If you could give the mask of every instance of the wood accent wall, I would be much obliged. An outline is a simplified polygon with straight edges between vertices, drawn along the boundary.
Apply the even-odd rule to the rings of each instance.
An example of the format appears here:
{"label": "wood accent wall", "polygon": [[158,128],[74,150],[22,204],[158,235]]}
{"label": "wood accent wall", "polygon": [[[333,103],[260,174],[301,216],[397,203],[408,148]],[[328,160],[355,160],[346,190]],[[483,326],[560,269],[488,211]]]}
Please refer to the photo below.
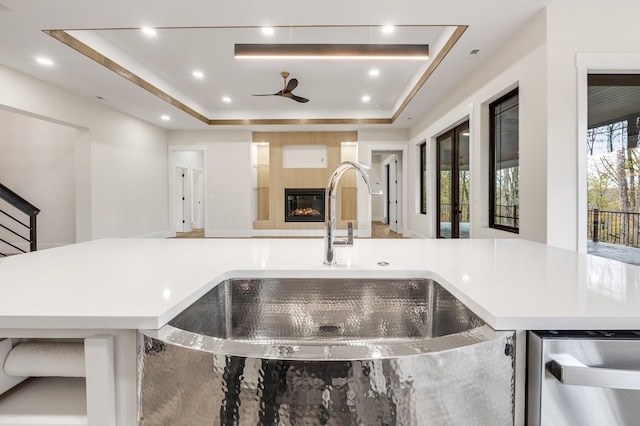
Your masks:
{"label": "wood accent wall", "polygon": [[[253,132],[253,142],[268,142],[268,146],[258,146],[258,167],[257,197],[258,215],[253,229],[323,229],[325,224],[316,222],[284,222],[284,188],[318,188],[325,187],[332,171],[344,160],[356,160],[356,146],[343,148],[342,142],[357,142],[357,132],[353,132]],[[283,168],[283,145],[327,145],[327,168]],[[342,180],[336,203],[339,228],[346,228],[346,220],[355,222],[357,218],[355,180],[355,172],[349,170]]]}

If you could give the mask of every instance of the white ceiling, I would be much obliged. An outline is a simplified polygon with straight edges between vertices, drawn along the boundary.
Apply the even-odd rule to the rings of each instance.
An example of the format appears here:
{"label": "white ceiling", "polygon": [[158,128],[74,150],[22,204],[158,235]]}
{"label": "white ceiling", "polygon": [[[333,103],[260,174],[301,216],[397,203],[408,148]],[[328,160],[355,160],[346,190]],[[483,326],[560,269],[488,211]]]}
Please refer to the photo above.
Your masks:
{"label": "white ceiling", "polygon": [[[526,22],[553,0],[451,0],[447,1],[401,0],[390,2],[375,0],[329,0],[304,2],[240,0],[229,2],[202,0],[179,2],[172,0],[137,1],[125,0],[0,0],[0,64],[55,84],[167,129],[249,128],[253,130],[298,129],[305,120],[320,119],[329,124],[312,126],[319,129],[408,128],[483,62]],[[233,43],[410,43],[430,45],[430,60],[425,62],[350,60],[239,60],[233,58]],[[42,31],[63,30],[95,51],[98,58],[107,58],[120,67],[120,74],[107,68]],[[305,105],[277,96],[255,97],[250,95],[274,93],[284,87],[280,71],[287,71],[300,82],[293,94],[311,99]],[[44,55],[56,63],[51,67],[42,67],[34,59]],[[143,26],[157,28],[157,36],[149,39],[140,30]],[[274,27],[274,34],[266,38],[259,29],[264,26]],[[395,25],[393,34],[381,33],[383,25]],[[197,69],[206,74],[202,80],[195,79],[191,73]],[[367,74],[370,68],[377,68],[381,74],[373,79]],[[363,94],[372,97],[368,104],[361,101]],[[368,124],[370,119],[377,119],[387,124]],[[466,28],[458,40],[451,35]],[[441,48],[446,42],[454,43],[450,50]],[[121,75],[134,75],[135,84]],[[228,104],[221,100],[228,95],[232,100]],[[162,121],[161,115],[171,116],[169,121]],[[152,91],[139,86],[153,85]],[[439,54],[446,55],[438,65]],[[427,77],[426,82],[420,85],[420,78]],[[410,91],[419,88],[414,97]]]}

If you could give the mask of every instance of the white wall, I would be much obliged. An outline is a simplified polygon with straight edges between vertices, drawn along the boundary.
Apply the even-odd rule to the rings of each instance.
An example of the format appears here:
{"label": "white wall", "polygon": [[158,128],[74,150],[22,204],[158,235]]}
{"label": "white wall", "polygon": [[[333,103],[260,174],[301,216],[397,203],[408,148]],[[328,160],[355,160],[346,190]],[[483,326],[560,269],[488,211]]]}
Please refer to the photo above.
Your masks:
{"label": "white wall", "polygon": [[[546,198],[546,79],[545,16],[542,12],[530,22],[467,80],[440,102],[439,106],[423,119],[411,131],[409,190],[411,194],[419,194],[419,144],[427,140],[428,196],[427,215],[419,214],[419,195],[409,198],[409,228],[414,236],[435,237],[436,206],[436,137],[465,120],[470,120],[470,146],[472,199],[471,204],[471,238],[522,238],[545,243],[547,235]],[[489,163],[488,104],[515,87],[520,88],[520,235],[488,228],[488,177]]]}
{"label": "white wall", "polygon": [[[581,157],[586,157],[586,146],[578,146],[579,132],[586,132],[586,127],[578,128],[579,113],[577,100],[578,80],[576,61],[578,54],[595,53],[637,54],[639,50],[638,19],[640,15],[640,3],[614,0],[605,3],[591,0],[579,1],[571,0],[554,4],[548,8],[548,100],[548,177],[547,181],[549,226],[548,231],[548,244],[573,250],[585,248],[577,246],[579,238],[578,232],[586,232],[586,223],[579,220],[582,210],[586,211],[586,201],[581,205],[579,201],[580,191],[586,191],[586,184],[581,187],[580,182],[586,182],[585,173],[578,173],[578,164]],[[640,66],[624,70],[631,73],[640,73]],[[617,72],[613,66],[610,72]]]}
{"label": "white wall", "polygon": [[[586,108],[580,107],[578,95],[588,70],[576,68],[578,59],[589,54],[612,58],[607,67],[606,58],[596,70],[616,72],[615,63],[626,64],[619,67],[625,72],[640,73],[640,61],[628,61],[629,57],[638,55],[637,17],[640,13],[640,3],[617,0],[604,3],[596,0],[569,0],[551,5],[531,21],[456,91],[452,93],[411,131],[411,193],[417,194],[417,183],[419,169],[418,144],[424,140],[428,141],[430,207],[426,217],[417,213],[410,215],[410,228],[417,236],[435,236],[434,222],[435,186],[435,138],[456,123],[468,117],[471,123],[472,198],[472,238],[508,238],[516,235],[488,228],[488,148],[487,103],[514,87],[520,87],[520,237],[572,250],[584,250],[586,227],[586,173],[580,165],[586,155],[586,147],[580,141],[584,139]],[[417,212],[416,199],[410,198],[410,211]],[[626,53],[628,60],[619,60]]]}
{"label": "white wall", "polygon": [[[411,132],[368,129],[359,131],[359,161],[371,162],[370,154],[376,146],[389,144],[408,145],[407,221],[411,236],[434,237],[435,174],[434,141],[437,136],[461,120],[471,119],[472,237],[477,238],[524,238],[576,250],[580,223],[578,158],[584,154],[578,143],[579,137],[576,56],[586,53],[638,53],[635,17],[640,16],[640,3],[626,1],[568,0],[553,4],[525,26],[454,91],[441,100],[436,108],[418,122]],[[167,135],[164,130],[112,110],[98,103],[0,66],[0,107],[72,129],[64,144],[74,143],[75,192],[58,201],[68,208],[74,195],[76,219],[75,239],[79,241],[104,237],[161,235],[168,230],[167,159]],[[251,133],[247,131],[205,131],[201,132],[170,132],[169,141],[173,144],[207,144],[209,168],[209,235],[242,236],[250,234],[252,223],[250,152]],[[514,86],[520,88],[521,223],[519,236],[488,228],[488,141],[487,104]],[[426,216],[418,213],[419,142],[428,141],[429,187],[429,210]],[[48,243],[55,245],[72,239],[74,233],[67,222]],[[359,211],[371,218],[371,210],[360,208],[363,201],[359,198]],[[0,145],[0,157],[9,158],[4,144]],[[62,177],[68,188],[70,176],[68,167]]]}
{"label": "white wall", "polygon": [[[0,109],[0,182],[40,209],[41,213],[37,216],[38,240],[38,248],[42,249],[74,243],[76,239],[75,143],[83,132],[74,128],[46,121],[7,110]],[[2,238],[15,243],[20,242],[19,247],[28,251],[28,243],[23,242],[0,229]],[[28,230],[3,217],[1,221],[28,238]],[[13,216],[28,224],[28,218],[21,214]],[[6,253],[17,251],[1,246],[0,250]]]}
{"label": "white wall", "polygon": [[[251,159],[255,154],[252,142],[252,131],[243,131],[210,130],[212,131],[169,131],[168,144],[172,149],[182,146],[207,146],[208,192],[205,198],[208,205],[208,224],[204,234],[208,237],[247,237],[253,235],[253,220],[255,216],[255,199],[254,188],[255,172],[251,164]],[[391,144],[394,149],[402,149],[401,143],[407,144],[408,131],[365,131],[359,133],[358,150],[358,160],[370,164],[371,160],[371,149]],[[371,235],[371,217],[370,198],[362,180],[358,178],[358,223],[363,225],[358,227],[358,236],[366,237]]]}
{"label": "white wall", "polygon": [[[187,150],[188,146],[184,146],[184,150],[169,149],[169,166],[168,170],[169,178],[168,187],[171,211],[169,216],[174,226],[170,226],[170,235],[174,237],[174,232],[188,232],[195,228],[205,228],[204,222],[205,209],[204,194],[207,185],[203,182],[206,178],[205,169],[205,147],[196,147],[192,150]],[[178,167],[182,172],[184,177],[179,184],[176,178]],[[187,191],[183,192],[182,186],[186,183]],[[199,182],[196,178],[196,173],[201,177]]]}
{"label": "white wall", "polygon": [[208,217],[206,222],[205,237],[248,237],[252,235],[253,229],[253,214],[255,207],[251,200],[253,196],[251,158],[251,139],[252,133],[248,131],[173,131],[169,132],[168,142],[170,146],[195,145],[207,147],[207,180],[208,194],[204,194],[207,205]]}
{"label": "white wall", "polygon": [[[358,161],[371,165],[373,153],[380,153],[386,151],[401,152],[405,152],[408,146],[409,134],[408,130],[402,129],[396,130],[364,129],[358,131]],[[384,196],[378,195],[370,196],[362,179],[358,179],[358,237],[371,237],[371,232],[372,210],[371,206],[374,199],[384,199]],[[401,199],[406,200],[410,189],[406,182],[409,181],[408,168],[404,167],[408,160],[407,155],[402,157],[402,163],[399,168],[399,172],[402,173],[404,183],[402,187]],[[402,217],[398,232],[406,233],[407,215],[406,207],[401,213]],[[383,176],[381,173],[379,176],[381,184]]]}
{"label": "white wall", "polygon": [[147,126],[137,120],[124,116],[103,122],[104,127],[91,129],[99,131],[100,137],[94,137],[92,141],[92,214],[93,220],[92,239],[111,237],[166,237],[168,230],[167,155],[164,131]]}
{"label": "white wall", "polygon": [[175,151],[175,159],[176,163],[179,167],[195,169],[196,170],[203,170],[204,166],[204,156],[202,155],[202,151],[191,151],[188,150],[184,151]]}
{"label": "white wall", "polygon": [[[55,123],[75,130],[65,137],[65,144],[75,144],[75,152],[69,162],[75,162],[75,240],[80,241],[108,237],[165,236],[168,228],[167,209],[167,169],[166,134],[164,130],[106,107],[97,102],[71,93],[63,89],[0,66],[0,108],[46,122]],[[72,232],[66,229],[64,240],[46,242],[53,245],[70,241]],[[47,180],[52,170],[41,170],[38,178]],[[47,196],[43,189],[35,193],[36,198]],[[0,158],[8,154],[0,146]],[[19,131],[26,131],[23,126],[21,122]],[[40,215],[51,214],[43,211]]]}

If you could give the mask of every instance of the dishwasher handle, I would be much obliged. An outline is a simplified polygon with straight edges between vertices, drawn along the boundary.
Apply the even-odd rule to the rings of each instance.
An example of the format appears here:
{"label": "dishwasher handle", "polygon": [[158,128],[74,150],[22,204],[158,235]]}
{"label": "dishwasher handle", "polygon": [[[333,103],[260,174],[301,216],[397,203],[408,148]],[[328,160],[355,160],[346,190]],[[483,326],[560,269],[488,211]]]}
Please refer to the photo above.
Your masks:
{"label": "dishwasher handle", "polygon": [[546,368],[557,380],[566,385],[572,385],[631,390],[640,390],[640,371],[608,368],[592,367],[586,365],[568,353],[552,354],[553,360],[547,363]]}

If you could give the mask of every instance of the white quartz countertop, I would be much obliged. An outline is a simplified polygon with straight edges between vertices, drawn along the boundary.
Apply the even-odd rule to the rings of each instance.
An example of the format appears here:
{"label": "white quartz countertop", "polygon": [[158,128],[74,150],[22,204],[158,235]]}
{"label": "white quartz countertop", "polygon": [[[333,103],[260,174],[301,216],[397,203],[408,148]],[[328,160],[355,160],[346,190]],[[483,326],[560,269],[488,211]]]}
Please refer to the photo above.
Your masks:
{"label": "white quartz countertop", "polygon": [[[337,248],[339,266],[331,267],[322,264],[323,240],[317,239],[104,239],[9,257],[0,261],[0,328],[158,329],[223,279],[233,277],[345,277],[434,278],[495,329],[640,329],[640,267],[522,240],[357,239],[353,248]],[[380,266],[377,262],[387,262],[388,266]]]}

